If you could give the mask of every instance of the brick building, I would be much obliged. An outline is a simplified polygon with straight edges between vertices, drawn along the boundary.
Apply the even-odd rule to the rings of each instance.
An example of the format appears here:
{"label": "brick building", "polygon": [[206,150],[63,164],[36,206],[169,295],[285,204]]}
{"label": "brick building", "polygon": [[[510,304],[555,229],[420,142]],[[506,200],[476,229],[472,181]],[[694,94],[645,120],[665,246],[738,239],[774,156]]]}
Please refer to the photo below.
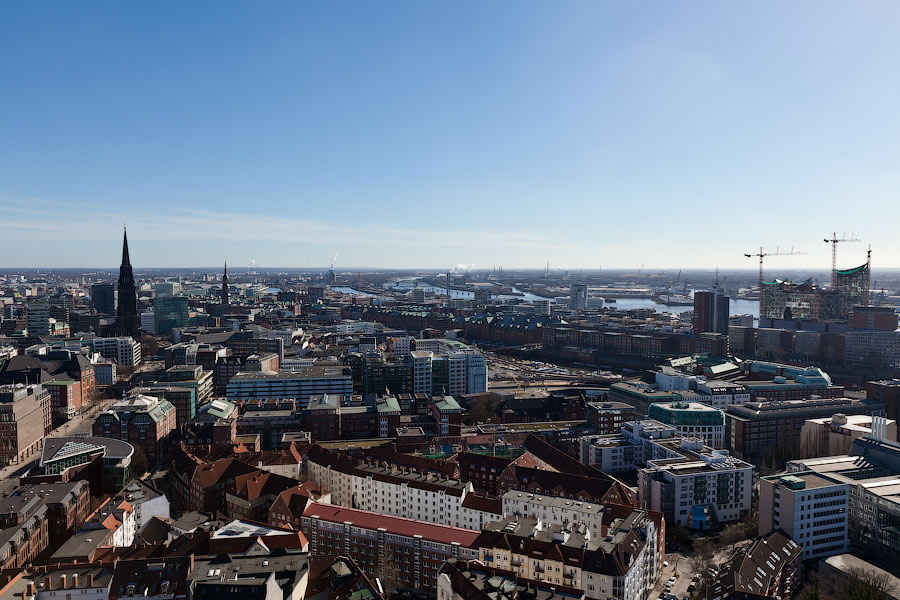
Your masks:
{"label": "brick building", "polygon": [[0,386],[0,465],[25,462],[42,450],[44,437],[51,432],[51,395],[41,384],[12,384]]}
{"label": "brick building", "polygon": [[93,432],[95,436],[109,437],[126,441],[143,450],[150,466],[161,464],[168,459],[169,451],[172,435],[176,430],[176,409],[169,401],[150,396],[135,394],[117,402],[101,413],[93,425]]}
{"label": "brick building", "polygon": [[399,586],[435,592],[438,572],[443,564],[450,559],[475,560],[478,554],[472,548],[480,533],[476,531],[423,522],[326,504],[311,503],[306,506],[302,519],[302,531],[309,541],[311,554],[348,554],[367,575],[392,580]]}

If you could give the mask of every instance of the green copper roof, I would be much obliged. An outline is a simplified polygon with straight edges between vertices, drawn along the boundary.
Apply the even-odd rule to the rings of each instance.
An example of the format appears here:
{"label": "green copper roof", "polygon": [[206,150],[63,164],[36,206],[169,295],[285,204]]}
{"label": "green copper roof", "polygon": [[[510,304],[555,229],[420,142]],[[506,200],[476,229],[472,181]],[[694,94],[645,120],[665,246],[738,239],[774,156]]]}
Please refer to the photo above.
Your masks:
{"label": "green copper roof", "polygon": [[809,278],[808,279],[800,282],[795,282],[784,280],[779,280],[777,279],[769,282],[765,281],[762,282],[763,285],[803,285],[811,283],[813,279]]}
{"label": "green copper roof", "polygon": [[835,273],[839,275],[849,275],[853,274],[858,273],[865,270],[869,265],[865,264],[858,267],[851,269],[845,270],[841,270],[835,269]]}

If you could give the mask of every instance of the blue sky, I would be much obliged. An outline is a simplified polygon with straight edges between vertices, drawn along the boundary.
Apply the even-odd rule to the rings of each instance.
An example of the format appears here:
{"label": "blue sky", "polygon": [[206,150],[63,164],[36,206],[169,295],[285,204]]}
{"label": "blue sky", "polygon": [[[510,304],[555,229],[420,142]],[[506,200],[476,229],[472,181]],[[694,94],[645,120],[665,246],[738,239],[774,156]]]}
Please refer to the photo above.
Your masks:
{"label": "blue sky", "polygon": [[[435,267],[453,266],[560,267],[756,267],[741,254],[759,246],[800,246],[807,256],[771,259],[772,268],[827,267],[831,254],[821,238],[834,230],[852,232],[872,244],[874,267],[900,267],[900,201],[900,2],[801,2],[159,2],[5,2],[0,5],[0,224],[0,266],[114,266],[123,222],[127,222],[136,266],[204,266],[222,263],[280,266],[326,265],[336,250],[338,266]],[[844,266],[864,262],[864,244],[841,247]]]}

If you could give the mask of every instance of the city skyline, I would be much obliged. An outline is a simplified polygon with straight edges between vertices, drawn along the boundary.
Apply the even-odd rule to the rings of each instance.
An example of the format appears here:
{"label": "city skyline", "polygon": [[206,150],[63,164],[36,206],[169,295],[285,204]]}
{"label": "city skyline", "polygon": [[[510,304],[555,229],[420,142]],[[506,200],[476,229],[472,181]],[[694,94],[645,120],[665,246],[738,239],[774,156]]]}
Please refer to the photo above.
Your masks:
{"label": "city skyline", "polygon": [[873,247],[873,269],[899,267],[900,245],[890,220],[900,183],[900,91],[900,39],[893,32],[900,10],[895,3],[801,3],[746,6],[709,3],[644,8],[582,3],[551,7],[538,4],[347,6],[271,4],[265,12],[223,2],[213,14],[201,7],[162,3],[131,7],[108,3],[51,7],[11,3],[0,8],[0,30],[10,50],[0,57],[0,75],[18,83],[6,92],[0,122],[0,237],[8,241],[0,268],[114,266],[122,224],[127,222],[136,267],[218,265],[226,254],[235,265],[327,266],[337,251],[336,267],[449,269],[458,264],[518,268],[621,269],[735,268],[753,270],[755,261],[742,256],[761,247],[801,248],[807,255],[768,259],[766,271],[828,269],[831,248],[821,241],[836,230],[863,240],[838,248],[838,268],[862,265],[868,244]]}

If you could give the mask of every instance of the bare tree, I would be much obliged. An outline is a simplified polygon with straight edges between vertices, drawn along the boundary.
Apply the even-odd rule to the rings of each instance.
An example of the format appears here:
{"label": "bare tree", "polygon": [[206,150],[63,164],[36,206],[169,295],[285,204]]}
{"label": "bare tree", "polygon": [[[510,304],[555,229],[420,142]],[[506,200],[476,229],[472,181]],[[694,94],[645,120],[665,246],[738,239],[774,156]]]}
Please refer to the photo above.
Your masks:
{"label": "bare tree", "polygon": [[706,575],[706,571],[710,568],[715,549],[715,546],[711,540],[707,539],[697,540],[694,545],[694,551],[690,558],[689,566],[694,573],[700,573],[705,579]]}
{"label": "bare tree", "polygon": [[377,575],[382,585],[385,598],[391,598],[404,584],[398,559],[395,551],[391,548],[385,545],[379,557],[377,571]]}
{"label": "bare tree", "polygon": [[732,546],[732,551],[734,545],[741,541],[747,539],[747,537],[743,524],[739,523],[727,528],[719,538],[720,544]]}
{"label": "bare tree", "polygon": [[848,579],[845,594],[846,600],[887,600],[893,593],[897,591],[891,581],[890,577],[887,573],[861,568],[852,568],[847,571]]}

